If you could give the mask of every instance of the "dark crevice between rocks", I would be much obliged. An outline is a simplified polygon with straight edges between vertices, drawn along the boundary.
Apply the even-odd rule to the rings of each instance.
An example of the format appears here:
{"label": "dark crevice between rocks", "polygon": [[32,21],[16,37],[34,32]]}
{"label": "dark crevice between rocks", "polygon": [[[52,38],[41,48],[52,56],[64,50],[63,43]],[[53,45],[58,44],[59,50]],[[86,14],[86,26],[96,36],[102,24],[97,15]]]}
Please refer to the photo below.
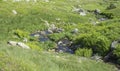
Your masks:
{"label": "dark crevice between rocks", "polygon": [[120,40],[115,40],[117,41],[113,41],[111,44],[111,49],[109,50],[107,54],[103,59],[103,61],[108,63],[113,64],[119,69],[120,69],[120,64],[118,63],[118,59],[119,59],[113,52],[115,49],[116,51],[116,45],[119,44],[120,44]]}

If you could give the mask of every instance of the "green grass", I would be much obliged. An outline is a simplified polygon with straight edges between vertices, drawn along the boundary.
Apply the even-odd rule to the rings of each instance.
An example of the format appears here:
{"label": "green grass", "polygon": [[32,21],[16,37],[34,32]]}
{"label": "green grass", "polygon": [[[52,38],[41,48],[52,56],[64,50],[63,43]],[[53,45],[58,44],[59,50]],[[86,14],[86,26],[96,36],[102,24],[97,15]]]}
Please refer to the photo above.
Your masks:
{"label": "green grass", "polygon": [[[119,30],[120,30],[119,26],[120,14],[119,15],[120,10],[119,5],[120,7],[120,2],[115,2],[112,0],[111,1],[112,2],[117,4],[117,8],[110,10],[106,10],[107,6],[109,6],[110,2],[110,1],[105,2],[102,0],[75,0],[51,0],[47,3],[42,0],[36,3],[31,2],[27,3],[23,1],[21,2],[10,2],[13,0],[10,0],[6,2],[0,1],[0,71],[116,71],[114,66],[103,62],[99,62],[89,59],[68,54],[59,54],[47,52],[45,51],[39,52],[36,50],[27,50],[16,47],[8,46],[6,41],[13,40],[21,41],[23,39],[15,38],[14,31],[18,29],[27,32],[31,33],[36,31],[37,30],[45,30],[48,28],[45,24],[43,20],[45,20],[52,24],[54,23],[57,27],[62,27],[65,31],[62,33],[57,33],[50,35],[50,37],[55,39],[53,40],[57,41],[62,38],[66,36],[67,36],[72,40],[76,40],[77,37],[81,34],[90,33],[90,31],[100,32],[104,36],[108,37],[111,41],[118,38],[120,33]],[[80,15],[73,12],[72,11],[73,7],[79,5],[86,10],[91,10],[100,9],[102,13],[103,12],[111,12],[113,13],[115,17],[114,19],[105,21],[95,26],[92,25],[91,21],[88,20],[91,18],[95,21],[98,21],[93,13],[89,13],[88,12],[86,16],[80,16]],[[37,48],[39,47],[44,48],[49,48],[49,46],[57,46],[51,43],[53,42],[48,42],[44,43],[40,42],[38,43],[37,41],[38,46],[31,45]],[[74,28],[78,28],[80,30],[78,34],[73,35],[70,33]],[[18,14],[14,15],[11,10],[16,10]],[[60,21],[57,21],[56,18],[60,18]],[[110,30],[105,30],[109,28],[114,28]],[[34,40],[33,45],[35,41]]]}
{"label": "green grass", "polygon": [[1,48],[0,49],[0,70],[5,71],[115,71],[115,67],[112,65],[106,64],[102,62],[94,61],[90,59],[88,59],[81,57],[76,56],[68,54],[59,54],[47,52],[39,52],[32,50],[28,50],[22,49],[18,47],[13,47],[6,45],[1,45],[0,47],[3,47]]}

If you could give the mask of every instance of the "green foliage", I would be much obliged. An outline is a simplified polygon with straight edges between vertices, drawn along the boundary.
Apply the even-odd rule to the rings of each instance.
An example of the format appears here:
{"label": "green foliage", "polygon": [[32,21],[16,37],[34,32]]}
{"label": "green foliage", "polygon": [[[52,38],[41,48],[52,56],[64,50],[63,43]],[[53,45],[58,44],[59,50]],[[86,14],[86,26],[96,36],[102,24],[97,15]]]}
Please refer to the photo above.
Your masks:
{"label": "green foliage", "polygon": [[60,40],[60,39],[65,37],[64,33],[53,33],[55,34],[50,34],[49,37],[51,40],[56,41]]}
{"label": "green foliage", "polygon": [[18,36],[20,38],[28,38],[29,37],[29,33],[21,30],[20,29],[16,29],[18,30],[15,30],[14,34]]}
{"label": "green foliage", "polygon": [[116,71],[115,68],[115,66],[107,64],[108,63],[98,62],[96,64],[96,61],[89,59],[76,56],[68,54],[58,54],[46,52],[40,52],[33,50],[28,50],[22,49],[15,47],[11,47],[4,45],[0,45],[1,49],[0,47],[0,71],[89,71],[87,70],[94,71]]}
{"label": "green foliage", "polygon": [[48,42],[43,43],[47,46],[43,48],[45,49],[46,50],[52,49],[57,47],[57,44],[56,43],[51,41],[46,41]]}
{"label": "green foliage", "polygon": [[86,57],[91,57],[92,55],[92,49],[84,48],[78,48],[75,52],[76,55]]}
{"label": "green foliage", "polygon": [[43,48],[39,46],[36,42],[31,42],[27,43],[27,44],[31,49],[41,51],[43,50]]}
{"label": "green foliage", "polygon": [[104,17],[104,18],[113,19],[114,17],[113,13],[110,13],[104,12],[99,14]]}
{"label": "green foliage", "polygon": [[110,4],[107,8],[108,10],[113,9],[115,9],[117,7],[116,4],[112,4],[114,3]]}
{"label": "green foliage", "polygon": [[35,65],[31,65],[25,62],[21,59],[14,58],[6,55],[2,55],[4,56],[0,56],[0,71],[33,71],[35,69],[30,67],[31,66],[35,67],[33,66]]}
{"label": "green foliage", "polygon": [[75,40],[75,44],[79,45],[78,44],[82,45],[81,46],[81,47],[85,47],[92,48],[93,52],[96,53],[100,54],[101,55],[105,55],[106,53],[109,49],[110,45],[110,41],[104,36],[99,33],[95,32],[92,33],[92,32],[89,34],[83,34],[81,35]]}
{"label": "green foliage", "polygon": [[116,48],[113,52],[119,59],[120,57],[120,44],[117,44]]}

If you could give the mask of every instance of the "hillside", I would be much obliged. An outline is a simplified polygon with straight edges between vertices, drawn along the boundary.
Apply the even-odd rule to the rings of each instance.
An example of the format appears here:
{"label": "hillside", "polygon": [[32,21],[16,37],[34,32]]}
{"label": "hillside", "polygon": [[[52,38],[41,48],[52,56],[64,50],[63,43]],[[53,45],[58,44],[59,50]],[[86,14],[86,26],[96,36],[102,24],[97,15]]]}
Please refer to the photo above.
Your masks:
{"label": "hillside", "polygon": [[[120,1],[118,0],[63,0],[0,0],[0,71],[117,71],[120,66],[120,13],[119,15],[120,9]],[[94,57],[98,57],[99,58],[94,58]]]}

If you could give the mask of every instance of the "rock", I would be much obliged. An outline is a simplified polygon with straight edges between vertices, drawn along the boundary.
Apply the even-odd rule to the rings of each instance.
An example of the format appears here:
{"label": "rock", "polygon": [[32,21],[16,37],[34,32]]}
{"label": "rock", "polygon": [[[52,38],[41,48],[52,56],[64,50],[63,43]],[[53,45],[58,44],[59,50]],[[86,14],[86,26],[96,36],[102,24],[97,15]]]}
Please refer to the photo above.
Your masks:
{"label": "rock", "polygon": [[102,12],[98,9],[95,9],[94,12],[96,14],[100,14]]}
{"label": "rock", "polygon": [[63,50],[59,50],[59,53],[63,53],[64,51]]}
{"label": "rock", "polygon": [[41,36],[42,35],[46,35],[46,32],[44,31],[40,31]]}
{"label": "rock", "polygon": [[95,55],[91,57],[91,59],[96,60],[97,60],[97,61],[102,59],[102,57],[97,55]]}
{"label": "rock", "polygon": [[63,43],[64,42],[60,41],[59,40],[58,45],[62,45]]}
{"label": "rock", "polygon": [[22,48],[29,49],[31,48],[25,44],[21,42],[19,42],[16,44]]}
{"label": "rock", "polygon": [[87,14],[84,12],[80,12],[81,17],[82,16],[85,16]]}
{"label": "rock", "polygon": [[74,34],[78,33],[79,30],[76,28],[71,32]]}
{"label": "rock", "polygon": [[99,21],[103,21],[107,20],[107,18],[100,18]]}
{"label": "rock", "polygon": [[49,0],[44,0],[45,2],[49,2]]}
{"label": "rock", "polygon": [[24,37],[23,42],[27,43],[27,41],[28,41],[26,37],[25,39]]}
{"label": "rock", "polygon": [[86,14],[85,10],[81,8],[78,8],[74,7],[72,11],[77,13],[81,15],[81,16],[85,16]]}
{"label": "rock", "polygon": [[60,18],[56,18],[56,21],[60,21],[61,19]]}
{"label": "rock", "polygon": [[108,61],[111,56],[113,55],[113,51],[110,52],[105,56],[103,60],[106,61]]}
{"label": "rock", "polygon": [[14,46],[18,45],[17,44],[17,42],[13,41],[8,41],[8,44]]}
{"label": "rock", "polygon": [[51,34],[53,34],[53,31],[49,29],[46,31]]}
{"label": "rock", "polygon": [[39,37],[41,35],[37,34],[34,34],[34,37]]}
{"label": "rock", "polygon": [[13,14],[15,14],[16,16],[17,12],[16,10],[12,10]]}
{"label": "rock", "polygon": [[113,41],[111,44],[111,48],[112,50],[116,48],[116,46],[118,43],[118,41]]}
{"label": "rock", "polygon": [[55,32],[58,33],[65,31],[63,30],[65,29],[57,28]]}

